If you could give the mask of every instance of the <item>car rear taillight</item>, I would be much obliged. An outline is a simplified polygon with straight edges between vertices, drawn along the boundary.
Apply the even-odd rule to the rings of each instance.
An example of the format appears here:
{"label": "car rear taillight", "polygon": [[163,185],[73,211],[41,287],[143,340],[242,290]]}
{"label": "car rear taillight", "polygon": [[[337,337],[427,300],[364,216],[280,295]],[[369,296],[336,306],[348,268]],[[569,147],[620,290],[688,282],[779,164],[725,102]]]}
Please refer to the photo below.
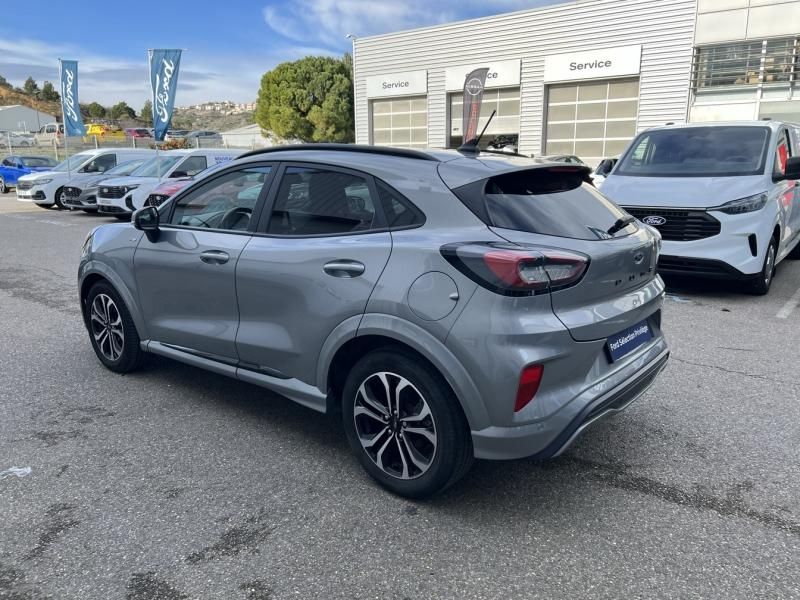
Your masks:
{"label": "car rear taillight", "polygon": [[589,257],[575,252],[547,247],[533,246],[519,246],[511,244],[477,243],[456,244],[443,245],[441,252],[445,259],[471,279],[486,288],[499,294],[513,296],[523,296],[541,294],[562,289],[577,284],[585,273],[589,263]]}
{"label": "car rear taillight", "polygon": [[521,373],[514,409],[514,412],[518,412],[532,401],[539,388],[541,381],[544,369],[543,365],[528,365]]}

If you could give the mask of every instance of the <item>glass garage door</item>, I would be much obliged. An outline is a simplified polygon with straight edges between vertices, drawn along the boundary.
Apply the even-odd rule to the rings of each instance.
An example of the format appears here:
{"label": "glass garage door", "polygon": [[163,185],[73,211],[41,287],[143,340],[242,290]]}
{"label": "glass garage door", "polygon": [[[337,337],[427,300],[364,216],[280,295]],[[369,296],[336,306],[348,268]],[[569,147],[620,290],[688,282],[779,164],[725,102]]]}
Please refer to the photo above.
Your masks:
{"label": "glass garage door", "polygon": [[[508,147],[517,148],[519,133],[520,111],[520,88],[491,88],[484,91],[478,125],[478,134],[483,129],[493,111],[497,112],[488,127],[480,144],[483,149],[492,144],[497,149]],[[461,145],[463,138],[462,126],[463,116],[463,93],[451,93],[449,97],[449,112],[450,118],[449,147],[456,148]]]}
{"label": "glass garage door", "polygon": [[638,109],[639,79],[595,81],[548,86],[546,134],[546,154],[574,154],[595,167],[604,158],[618,156],[635,135]]}
{"label": "glass garage door", "polygon": [[418,148],[427,148],[427,96],[407,97],[372,100],[372,122],[371,139],[373,144],[378,145]]}

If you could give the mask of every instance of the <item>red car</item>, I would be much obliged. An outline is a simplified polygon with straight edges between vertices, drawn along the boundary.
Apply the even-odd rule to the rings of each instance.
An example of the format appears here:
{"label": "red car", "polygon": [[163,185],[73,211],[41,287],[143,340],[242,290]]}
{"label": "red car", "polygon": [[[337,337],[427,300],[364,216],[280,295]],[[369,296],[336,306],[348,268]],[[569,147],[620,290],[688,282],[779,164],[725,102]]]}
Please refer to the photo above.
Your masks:
{"label": "red car", "polygon": [[151,138],[152,136],[147,128],[127,128],[125,130],[125,134],[130,137],[137,138]]}

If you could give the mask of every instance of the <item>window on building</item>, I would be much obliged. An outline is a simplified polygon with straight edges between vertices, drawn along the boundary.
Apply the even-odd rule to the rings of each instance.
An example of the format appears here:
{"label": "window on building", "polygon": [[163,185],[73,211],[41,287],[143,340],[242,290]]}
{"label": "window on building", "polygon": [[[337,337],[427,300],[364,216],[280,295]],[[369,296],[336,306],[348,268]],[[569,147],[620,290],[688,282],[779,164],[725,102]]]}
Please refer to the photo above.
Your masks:
{"label": "window on building", "polygon": [[619,80],[589,81],[576,83],[552,85],[548,87],[547,112],[545,136],[545,155],[563,154],[576,155],[589,165],[597,165],[603,158],[617,156],[624,150],[630,140],[635,136],[638,111],[639,79],[621,79]]}
{"label": "window on building", "polygon": [[[480,146],[485,149],[491,147],[496,150],[518,150],[518,146],[520,115],[520,87],[506,88],[485,89],[483,97],[478,126],[478,134],[483,129],[493,111],[497,111],[495,115],[481,140]],[[449,147],[456,148],[463,143],[463,92],[449,94],[449,103],[450,127],[449,134]]]}
{"label": "window on building", "polygon": [[378,145],[417,148],[427,148],[427,96],[405,97],[375,100],[371,102],[372,124],[371,139],[373,144]]}
{"label": "window on building", "polygon": [[708,88],[738,86],[754,86],[760,84],[786,84],[796,81],[800,72],[798,65],[798,48],[800,48],[800,38],[787,38],[733,43],[695,48],[693,65],[693,86],[696,91]]}

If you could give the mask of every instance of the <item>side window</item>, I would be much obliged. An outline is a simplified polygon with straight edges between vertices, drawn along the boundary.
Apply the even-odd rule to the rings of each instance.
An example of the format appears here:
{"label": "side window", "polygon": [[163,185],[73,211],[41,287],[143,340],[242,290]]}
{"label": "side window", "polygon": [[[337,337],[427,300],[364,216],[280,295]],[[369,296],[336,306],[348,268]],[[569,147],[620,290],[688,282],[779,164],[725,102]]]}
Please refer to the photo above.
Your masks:
{"label": "side window", "polygon": [[10,157],[3,159],[2,164],[3,166],[7,166],[9,167],[14,166],[14,161],[13,163],[11,157]]}
{"label": "side window", "polygon": [[266,166],[246,168],[226,173],[191,191],[177,200],[170,222],[172,224],[192,227],[238,231],[247,231],[254,208],[265,183],[271,168]]}
{"label": "side window", "polygon": [[182,164],[177,167],[178,172],[179,171],[185,172],[187,176],[191,177],[199,173],[207,168],[207,161],[205,156],[199,155],[197,156],[189,156]]}
{"label": "side window", "polygon": [[381,204],[389,228],[409,227],[421,224],[424,220],[421,213],[414,207],[401,195],[382,183],[378,182],[377,186]]}
{"label": "side window", "polygon": [[774,169],[774,174],[784,174],[787,160],[792,155],[791,148],[788,137],[788,131],[785,129],[780,132],[775,158]]}
{"label": "side window", "polygon": [[365,231],[372,227],[375,216],[375,210],[367,182],[364,178],[352,174],[318,168],[288,167],[285,171],[276,196],[268,228],[268,233],[294,236],[313,235],[317,236]]}
{"label": "side window", "polygon": [[95,168],[95,172],[104,172],[112,168],[116,165],[116,154],[106,154],[98,157],[93,161]]}

